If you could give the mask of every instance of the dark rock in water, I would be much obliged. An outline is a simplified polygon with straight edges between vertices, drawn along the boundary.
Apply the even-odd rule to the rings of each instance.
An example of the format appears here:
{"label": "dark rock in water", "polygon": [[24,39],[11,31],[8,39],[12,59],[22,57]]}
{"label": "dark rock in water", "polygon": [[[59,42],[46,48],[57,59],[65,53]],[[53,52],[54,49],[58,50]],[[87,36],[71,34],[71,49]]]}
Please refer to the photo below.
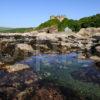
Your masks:
{"label": "dark rock in water", "polygon": [[86,68],[82,68],[78,70],[71,73],[72,77],[78,80],[80,80],[84,82],[88,82],[95,83],[100,85],[100,73],[99,69],[98,71],[94,68],[90,67],[92,68],[87,67]]}
{"label": "dark rock in water", "polygon": [[[35,83],[38,79],[37,75],[30,69],[26,70],[25,70],[12,73],[6,73],[4,76],[0,77],[0,97],[1,99],[6,100],[13,100],[13,98],[14,98],[21,92],[27,90],[25,89],[32,87],[30,86],[34,86]],[[4,97],[7,99],[3,99]]]}
{"label": "dark rock in water", "polygon": [[4,77],[6,74],[5,72],[1,70],[0,73],[0,78]]}
{"label": "dark rock in water", "polygon": [[100,68],[100,62],[96,62],[96,64],[95,62],[96,66]]}
{"label": "dark rock in water", "polygon": [[39,88],[41,89],[36,90],[36,93],[33,97],[32,95],[32,100],[64,100],[63,95],[58,92],[55,88],[49,87],[48,88],[44,86],[45,87]]}
{"label": "dark rock in water", "polygon": [[95,44],[97,45],[93,45],[91,48],[91,53],[94,55],[96,55],[100,57],[100,44]]}
{"label": "dark rock in water", "polygon": [[62,86],[54,85],[55,83],[52,82],[54,81],[43,80],[39,81],[38,85],[39,83],[39,87],[35,92],[35,94],[32,98],[32,100],[81,100],[77,93],[77,92],[74,91],[68,88],[66,88]]}
{"label": "dark rock in water", "polygon": [[0,92],[0,100],[7,100],[6,95],[5,93]]}
{"label": "dark rock in water", "polygon": [[32,71],[28,69],[29,70],[25,70],[13,73],[8,73],[4,76],[1,78],[0,79],[0,99],[3,100],[17,100],[15,99],[20,100],[81,100],[79,96],[75,92],[70,89],[68,89],[64,87],[54,85],[54,83],[52,81],[50,82],[44,80],[38,81],[38,78],[36,74]]}

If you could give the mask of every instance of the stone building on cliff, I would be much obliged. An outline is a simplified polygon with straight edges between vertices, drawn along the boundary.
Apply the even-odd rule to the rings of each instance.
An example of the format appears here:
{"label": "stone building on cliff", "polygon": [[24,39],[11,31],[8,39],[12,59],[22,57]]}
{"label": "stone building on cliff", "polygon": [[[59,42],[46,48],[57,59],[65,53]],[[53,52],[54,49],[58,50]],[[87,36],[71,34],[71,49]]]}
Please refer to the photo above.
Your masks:
{"label": "stone building on cliff", "polygon": [[63,21],[65,19],[63,18],[67,18],[63,15],[60,15],[56,16],[50,16],[50,19],[58,19],[59,21]]}

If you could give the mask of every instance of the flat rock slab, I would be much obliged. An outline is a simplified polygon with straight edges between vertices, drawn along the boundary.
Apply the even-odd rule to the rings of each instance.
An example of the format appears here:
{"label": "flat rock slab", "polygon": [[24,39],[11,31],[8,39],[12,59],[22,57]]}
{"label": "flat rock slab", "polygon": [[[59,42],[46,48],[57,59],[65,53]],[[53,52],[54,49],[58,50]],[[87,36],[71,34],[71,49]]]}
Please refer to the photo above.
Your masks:
{"label": "flat rock slab", "polygon": [[5,67],[9,73],[15,72],[27,69],[31,68],[27,65],[21,64],[15,64],[13,65],[9,65],[5,66]]}

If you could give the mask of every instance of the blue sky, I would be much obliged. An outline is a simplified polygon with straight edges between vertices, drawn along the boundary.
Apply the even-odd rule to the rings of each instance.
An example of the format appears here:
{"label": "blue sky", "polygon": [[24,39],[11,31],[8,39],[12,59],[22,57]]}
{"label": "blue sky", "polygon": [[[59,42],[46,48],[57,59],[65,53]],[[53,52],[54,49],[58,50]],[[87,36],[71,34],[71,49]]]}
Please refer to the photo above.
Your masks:
{"label": "blue sky", "polygon": [[68,18],[77,19],[87,16],[93,15],[99,13],[100,13],[100,0],[0,0],[0,26],[7,27],[33,27],[39,25],[40,23],[45,21],[48,20],[50,15],[66,15]]}

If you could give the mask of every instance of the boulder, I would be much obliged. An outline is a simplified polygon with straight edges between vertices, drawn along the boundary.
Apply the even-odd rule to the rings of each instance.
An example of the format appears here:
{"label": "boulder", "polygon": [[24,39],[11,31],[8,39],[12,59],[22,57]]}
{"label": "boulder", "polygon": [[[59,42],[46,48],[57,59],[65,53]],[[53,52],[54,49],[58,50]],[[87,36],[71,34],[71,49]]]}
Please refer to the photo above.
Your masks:
{"label": "boulder", "polygon": [[95,65],[100,68],[100,57],[96,56],[91,56],[90,59],[94,61],[95,61]]}
{"label": "boulder", "polygon": [[96,53],[97,51],[99,55],[100,51],[100,45],[95,47],[96,51]]}
{"label": "boulder", "polygon": [[22,43],[18,44],[17,44],[15,49],[14,56],[12,56],[16,59],[21,60],[19,59],[24,59],[26,57],[32,56],[34,51],[31,45],[26,44]]}
{"label": "boulder", "polygon": [[90,59],[94,60],[96,62],[100,62],[100,57],[96,56],[91,56]]}
{"label": "boulder", "polygon": [[96,55],[100,57],[100,44],[96,44],[96,45],[91,46],[91,53],[94,55]]}
{"label": "boulder", "polygon": [[66,33],[69,34],[73,33],[71,29],[68,27],[66,27],[65,30]]}
{"label": "boulder", "polygon": [[80,53],[78,56],[78,59],[86,59],[86,56],[84,54]]}
{"label": "boulder", "polygon": [[100,33],[100,28],[94,28],[90,27],[92,28],[84,28],[80,29],[80,31],[76,34],[79,34],[83,36],[87,36],[91,37],[92,36],[96,33]]}
{"label": "boulder", "polygon": [[22,43],[21,44],[17,44],[17,46],[16,47],[21,50],[24,51],[32,52],[33,51],[33,47],[32,49],[31,45],[26,44]]}

